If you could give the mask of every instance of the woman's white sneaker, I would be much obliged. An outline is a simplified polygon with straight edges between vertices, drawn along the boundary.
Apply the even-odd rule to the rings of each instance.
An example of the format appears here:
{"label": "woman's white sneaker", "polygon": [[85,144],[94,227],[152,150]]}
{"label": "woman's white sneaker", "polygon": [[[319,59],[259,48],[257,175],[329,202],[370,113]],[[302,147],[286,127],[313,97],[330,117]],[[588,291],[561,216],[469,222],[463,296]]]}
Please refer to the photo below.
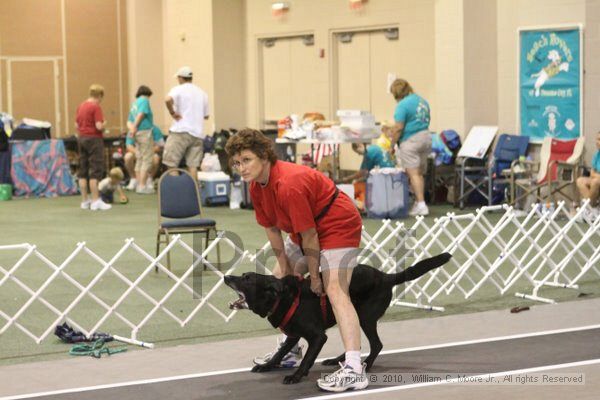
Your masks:
{"label": "woman's white sneaker", "polygon": [[[302,346],[296,345],[283,357],[280,363],[277,367],[284,368],[293,368],[297,366],[301,361],[303,356],[302,353]],[[261,357],[256,357],[253,361],[255,365],[263,365],[267,364],[278,351],[284,342],[278,339],[278,344],[276,349],[272,352],[268,353]]]}
{"label": "woman's white sneaker", "polygon": [[409,213],[410,216],[425,216],[429,215],[429,210],[426,204],[424,203],[420,204],[416,202],[415,202]]}
{"label": "woman's white sneaker", "polygon": [[97,200],[91,203],[90,208],[92,211],[101,210],[108,210],[112,208],[112,206],[111,205],[104,202],[100,199]]}
{"label": "woman's white sneaker", "polygon": [[362,371],[358,372],[348,365],[340,363],[340,369],[333,373],[317,380],[317,386],[324,391],[337,392],[342,392],[348,390],[359,390],[364,389],[368,386],[369,382],[366,372],[366,364],[362,364]]}
{"label": "woman's white sneaker", "polygon": [[135,191],[138,194],[154,194],[155,192],[154,188],[152,186],[148,186],[140,187],[138,186]]}
{"label": "woman's white sneaker", "polygon": [[126,186],[126,190],[133,191],[135,191],[137,186],[137,181],[135,178],[131,178],[128,185]]}

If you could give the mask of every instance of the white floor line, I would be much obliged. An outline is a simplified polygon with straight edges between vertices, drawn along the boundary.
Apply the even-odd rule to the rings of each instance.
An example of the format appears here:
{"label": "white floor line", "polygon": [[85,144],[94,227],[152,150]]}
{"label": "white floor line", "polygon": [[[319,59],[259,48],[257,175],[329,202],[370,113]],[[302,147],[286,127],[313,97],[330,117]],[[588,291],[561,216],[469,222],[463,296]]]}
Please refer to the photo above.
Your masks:
{"label": "white floor line", "polygon": [[[180,380],[200,378],[218,375],[223,375],[241,372],[249,372],[250,368],[232,369],[200,373],[131,381],[92,386],[59,390],[4,397],[0,397],[0,400],[16,400],[46,396],[75,393],[81,392],[149,384]],[[474,344],[531,337],[595,329],[600,328],[600,324],[577,327],[560,329],[519,334],[456,342],[452,342],[432,345],[382,351],[380,355],[418,351]],[[402,388],[416,387],[420,384],[402,386]],[[315,361],[320,362],[326,358],[320,358]],[[372,393],[379,389],[366,391]],[[357,392],[353,395],[356,395],[363,392]],[[385,390],[391,390],[391,388],[385,388]],[[450,381],[441,383],[450,383]]]}
{"label": "white floor line", "polygon": [[[445,343],[434,345],[420,346],[408,348],[382,351],[379,355],[393,354],[425,350],[475,344],[523,338],[540,336],[573,332],[595,329],[600,329],[600,324],[595,325],[590,325],[578,327],[535,332],[487,338],[464,341]],[[368,356],[366,352],[363,356]]]}
{"label": "white floor line", "polygon": [[[335,399],[349,397],[369,395],[374,395],[380,393],[419,388],[440,385],[456,383],[459,381],[459,378],[430,382],[403,385],[401,386],[395,386],[378,389],[367,390],[352,392],[348,392],[337,394],[308,397],[302,398],[302,400],[320,400]],[[594,359],[590,360],[568,363],[542,366],[524,369],[505,371],[479,375],[469,376],[473,379],[481,378],[483,379],[499,377],[511,375],[524,374],[559,369],[569,368],[588,365],[600,364],[600,359]]]}

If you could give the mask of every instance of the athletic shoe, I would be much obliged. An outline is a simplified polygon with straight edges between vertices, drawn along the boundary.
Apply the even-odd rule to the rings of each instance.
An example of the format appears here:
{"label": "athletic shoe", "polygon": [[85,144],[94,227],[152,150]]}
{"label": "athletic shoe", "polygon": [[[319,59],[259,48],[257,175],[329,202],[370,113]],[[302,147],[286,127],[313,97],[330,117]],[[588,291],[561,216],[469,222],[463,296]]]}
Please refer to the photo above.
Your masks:
{"label": "athletic shoe", "polygon": [[426,204],[420,205],[416,202],[415,202],[409,213],[410,216],[426,216],[429,214],[429,210]]}
{"label": "athletic shoe", "polygon": [[356,371],[350,366],[347,364],[340,363],[340,369],[335,372],[317,380],[317,386],[324,391],[335,392],[342,392],[348,390],[358,390],[365,389],[369,383],[366,371],[366,364],[362,365],[362,370],[360,373]]}
{"label": "athletic shoe", "polygon": [[[293,368],[297,366],[301,361],[303,356],[302,353],[302,346],[296,345],[292,350],[285,355],[277,367],[284,368]],[[253,362],[257,365],[264,365],[271,361],[273,357],[281,347],[283,343],[279,338],[277,348],[273,351],[264,355],[265,356],[254,358]]]}
{"label": "athletic shoe", "polygon": [[137,194],[154,194],[155,192],[154,188],[151,186],[146,186],[142,187],[139,187],[135,190]]}
{"label": "athletic shoe", "polygon": [[98,199],[90,204],[90,208],[92,211],[101,210],[108,210],[112,208],[112,206],[111,205],[104,202],[100,199]]}
{"label": "athletic shoe", "polygon": [[591,224],[593,224],[595,220],[598,216],[598,213],[596,209],[588,207],[583,212],[583,219],[586,223]]}
{"label": "athletic shoe", "polygon": [[137,185],[137,181],[135,178],[131,178],[128,185],[126,186],[126,190],[132,191],[136,190]]}
{"label": "athletic shoe", "polygon": [[92,201],[88,199],[86,200],[81,202],[80,205],[81,209],[85,210],[90,209],[91,202]]}
{"label": "athletic shoe", "polygon": [[154,187],[154,183],[152,177],[148,177],[147,179],[146,186],[149,187]]}

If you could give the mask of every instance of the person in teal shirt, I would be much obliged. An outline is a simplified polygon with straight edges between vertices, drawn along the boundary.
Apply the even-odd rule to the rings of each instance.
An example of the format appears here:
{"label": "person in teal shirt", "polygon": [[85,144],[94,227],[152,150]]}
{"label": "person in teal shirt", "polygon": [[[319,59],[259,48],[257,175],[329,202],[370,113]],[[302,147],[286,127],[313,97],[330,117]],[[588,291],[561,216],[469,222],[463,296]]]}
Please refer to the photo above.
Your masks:
{"label": "person in teal shirt", "polygon": [[358,154],[363,155],[363,159],[359,171],[340,180],[340,183],[350,183],[356,180],[361,181],[366,179],[368,172],[375,168],[392,168],[396,166],[390,154],[391,146],[391,141],[384,133],[377,139],[376,143],[367,146],[363,143],[352,143],[352,149]]}
{"label": "person in teal shirt", "polygon": [[413,216],[422,215],[428,215],[429,211],[424,199],[424,177],[427,167],[427,160],[432,148],[432,139],[429,131],[430,117],[430,107],[426,100],[413,92],[411,85],[405,79],[396,79],[389,88],[397,103],[394,114],[395,124],[392,128],[392,142],[398,145],[397,157],[401,167],[405,168],[415,197],[415,202],[409,214]]}
{"label": "person in teal shirt", "polygon": [[584,216],[588,221],[592,221],[600,215],[600,211],[597,207],[597,203],[600,196],[600,131],[596,135],[596,144],[597,150],[593,158],[591,168],[590,177],[579,177],[576,182],[579,194],[581,200],[588,199],[590,200],[590,206],[593,207],[591,211],[586,210]]}
{"label": "person in teal shirt", "polygon": [[132,103],[129,114],[127,125],[129,130],[128,137],[134,139],[136,152],[135,174],[137,186],[136,193],[145,194],[155,193],[153,186],[146,185],[149,171],[152,165],[154,143],[152,135],[153,123],[153,114],[150,105],[149,99],[152,94],[151,89],[145,85],[141,85],[138,89],[136,95],[136,100]]}
{"label": "person in teal shirt", "polygon": [[[161,165],[163,151],[165,143],[164,135],[158,127],[155,124],[152,129],[153,147],[153,153],[151,166],[148,172],[146,186],[154,187],[154,181]],[[128,135],[125,142],[126,146],[126,152],[124,158],[125,166],[130,177],[129,183],[126,187],[126,189],[132,191],[137,189],[137,182],[135,168],[137,158],[136,155],[135,139]]]}

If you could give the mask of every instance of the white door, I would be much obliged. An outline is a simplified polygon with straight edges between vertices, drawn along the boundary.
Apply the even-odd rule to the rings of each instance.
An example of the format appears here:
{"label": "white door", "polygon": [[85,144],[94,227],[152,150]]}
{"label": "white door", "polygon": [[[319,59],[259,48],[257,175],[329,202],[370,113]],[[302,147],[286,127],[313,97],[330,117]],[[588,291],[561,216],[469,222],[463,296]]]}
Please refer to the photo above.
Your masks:
{"label": "white door", "polygon": [[388,76],[391,75],[397,78],[404,77],[402,73],[402,53],[399,40],[391,40],[386,37],[383,31],[371,32],[369,36],[370,42],[370,75],[371,111],[375,116],[378,121],[392,121],[396,102],[393,97],[388,91]]}
{"label": "white door", "polygon": [[273,40],[271,41],[261,41],[262,49],[262,94],[263,106],[262,127],[268,121],[275,121],[289,115],[291,101],[290,100],[290,44],[288,40]]}
{"label": "white door", "polygon": [[264,39],[260,41],[261,50],[261,60],[262,70],[261,75],[262,87],[261,91],[262,105],[262,125],[265,126],[265,121],[276,121],[289,115],[296,114],[301,118],[304,113],[316,111],[315,87],[317,83],[315,77],[316,61],[317,57],[314,46],[306,44],[302,37]]}
{"label": "white door", "polygon": [[[395,103],[394,99],[387,91],[388,75],[393,74],[399,77],[402,61],[399,40],[387,38],[383,30],[342,33],[334,34],[335,52],[334,101],[334,112],[340,109],[357,109],[371,112],[379,122],[392,120]],[[363,158],[352,151],[351,146],[346,144],[341,146],[340,157],[340,168],[345,169],[358,169]]]}

